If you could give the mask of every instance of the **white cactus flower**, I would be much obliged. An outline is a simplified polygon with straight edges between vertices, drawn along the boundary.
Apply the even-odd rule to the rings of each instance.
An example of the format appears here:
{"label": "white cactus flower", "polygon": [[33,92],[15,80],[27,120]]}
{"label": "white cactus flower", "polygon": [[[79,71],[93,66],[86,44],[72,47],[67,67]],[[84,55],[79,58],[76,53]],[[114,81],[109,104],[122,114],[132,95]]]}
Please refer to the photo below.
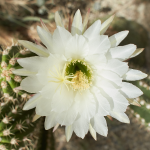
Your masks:
{"label": "white cactus flower", "polygon": [[46,116],[45,125],[45,129],[47,130],[53,127],[55,131],[60,124],[66,126],[65,132],[67,141],[69,141],[73,132],[74,131],[78,137],[84,138],[89,130],[93,137],[96,140],[96,132],[106,137],[108,131],[105,116],[109,115],[124,123],[128,123],[130,122],[125,112],[129,103],[129,98],[133,103],[134,98],[142,95],[142,91],[130,83],[125,81],[132,81],[145,78],[147,75],[137,70],[129,69],[127,62],[122,62],[135,56],[143,50],[136,50],[136,46],[134,44],[130,44],[123,46],[118,46],[123,39],[127,36],[128,31],[122,31],[110,37],[106,35],[102,35],[106,31],[113,19],[113,16],[101,24],[100,20],[96,21],[86,30],[88,14],[85,21],[82,24],[82,18],[79,10],[76,11],[71,28],[71,32],[65,29],[62,21],[57,11],[54,19],[56,20],[57,27],[53,34],[51,34],[42,22],[42,27],[37,26],[37,31],[40,38],[45,47],[28,41],[19,40],[19,42],[28,49],[38,55],[33,57],[18,59],[18,63],[24,68],[13,71],[16,75],[29,76],[21,81],[21,88],[30,93],[36,93],[25,105],[23,109],[26,110],[36,108],[36,113],[37,115],[34,119],[40,116]]}

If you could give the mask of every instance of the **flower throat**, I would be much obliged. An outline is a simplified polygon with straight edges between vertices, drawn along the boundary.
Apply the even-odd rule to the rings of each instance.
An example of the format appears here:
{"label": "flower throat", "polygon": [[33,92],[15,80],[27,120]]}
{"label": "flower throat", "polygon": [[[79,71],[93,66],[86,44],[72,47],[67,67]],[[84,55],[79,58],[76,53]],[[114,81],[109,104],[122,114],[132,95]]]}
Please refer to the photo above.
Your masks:
{"label": "flower throat", "polygon": [[66,68],[66,72],[65,70],[67,76],[70,75],[74,75],[74,78],[68,79],[72,83],[71,86],[74,90],[80,90],[80,91],[88,89],[90,87],[92,79],[92,71],[90,67],[83,61],[79,60],[75,60],[71,61],[71,62],[67,64]]}

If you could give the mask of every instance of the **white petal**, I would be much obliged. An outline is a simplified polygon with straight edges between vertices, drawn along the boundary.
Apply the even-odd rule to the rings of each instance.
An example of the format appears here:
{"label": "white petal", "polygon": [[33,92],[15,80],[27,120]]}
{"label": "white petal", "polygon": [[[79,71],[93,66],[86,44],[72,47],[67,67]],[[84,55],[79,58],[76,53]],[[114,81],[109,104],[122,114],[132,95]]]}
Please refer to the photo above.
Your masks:
{"label": "white petal", "polygon": [[[114,102],[112,97],[112,95],[109,95],[109,93],[105,92],[101,87],[100,92],[101,92],[102,96],[106,98],[106,100],[109,102],[109,105],[110,105],[110,110],[113,110],[114,107]],[[117,93],[115,92],[115,93]],[[111,112],[109,111],[109,112]],[[99,113],[101,115],[101,114]],[[100,111],[99,111],[100,112]]]}
{"label": "white petal", "polygon": [[111,81],[118,85],[120,85],[122,82],[122,78],[118,77],[120,76],[115,73],[111,71],[107,70],[102,70],[104,71],[99,72],[99,75],[106,79]]}
{"label": "white petal", "polygon": [[40,83],[36,76],[32,76],[28,77],[25,77],[27,78],[23,79],[20,85],[22,89],[30,93],[36,93],[40,91],[44,85]]}
{"label": "white petal", "polygon": [[112,97],[112,98],[114,102],[114,104],[113,111],[118,112],[125,112],[127,108],[128,104],[129,105],[128,101],[123,95],[118,92],[117,94]]}
{"label": "white petal", "polygon": [[15,69],[17,70],[13,70],[13,73],[18,75],[25,76],[29,76],[36,75],[37,72],[32,72],[28,70],[24,69]]}
{"label": "white petal", "polygon": [[65,57],[63,55],[55,54],[51,54],[42,65],[38,71],[37,78],[38,76],[38,78],[41,83],[46,85],[48,82],[56,80],[54,78],[54,76],[58,76],[58,73],[56,73],[60,71],[58,70],[62,71],[65,65],[66,61]]}
{"label": "white petal", "polygon": [[135,50],[134,53],[129,57],[132,58],[138,55],[142,52],[143,52],[144,48],[139,48]]}
{"label": "white petal", "polygon": [[114,59],[118,59],[122,61],[127,60],[130,56],[136,49],[136,45],[132,44],[129,44],[125,46],[119,46],[115,48],[111,48],[109,52],[110,52],[110,57]]}
{"label": "white petal", "polygon": [[71,38],[70,41],[69,40],[66,47],[65,54],[66,58],[79,59],[83,59],[86,55],[87,57],[87,55],[89,51],[88,43],[85,38],[81,35],[77,35],[77,34]]}
{"label": "white petal", "polygon": [[100,32],[101,35],[105,33],[106,29],[107,30],[114,18],[114,14],[113,16],[109,17],[106,21],[102,23],[101,27]]}
{"label": "white petal", "polygon": [[52,100],[52,104],[51,102],[52,106],[52,111],[58,112],[60,113],[66,110],[68,110],[72,103],[74,99],[74,91],[70,89],[69,91],[68,88],[64,85],[60,85],[60,86],[54,94]]}
{"label": "white petal", "polygon": [[128,70],[128,68],[129,68],[127,63],[126,62],[122,62],[116,59],[111,59],[111,61],[110,59],[104,69],[113,71],[114,72],[121,76],[125,74]]}
{"label": "white petal", "polygon": [[55,120],[56,115],[53,111],[49,116],[46,116],[45,123],[45,129],[48,130],[56,125],[57,123]]}
{"label": "white petal", "polygon": [[87,121],[88,120],[83,117],[79,117],[73,124],[73,129],[77,136],[82,138],[82,140],[85,136],[85,134],[87,134],[89,127],[89,122]]}
{"label": "white petal", "polygon": [[44,67],[40,69],[39,69],[38,73],[36,75],[40,83],[45,85],[52,79],[48,77],[50,76],[49,75],[50,67],[46,64],[42,66]]}
{"label": "white petal", "polygon": [[47,116],[51,115],[52,111],[51,106],[51,99],[49,99],[51,98],[47,99],[43,97],[42,98],[37,104],[36,107],[36,114],[40,115],[41,116]]}
{"label": "white petal", "polygon": [[22,40],[18,40],[18,42],[28,49],[34,53],[35,53],[40,56],[44,57],[48,57],[49,55],[48,50],[47,52],[46,48],[43,47],[35,44],[31,42]]}
{"label": "white petal", "polygon": [[138,70],[133,69],[129,69],[127,73],[125,75],[124,73],[123,79],[129,81],[133,81],[142,79],[147,77],[147,74],[144,73]]}
{"label": "white petal", "polygon": [[88,120],[89,119],[94,116],[94,115],[96,111],[96,103],[95,99],[93,95],[89,90],[86,90],[81,93],[79,92],[78,91],[75,97],[75,101],[79,103],[78,108],[79,114]]}
{"label": "white petal", "polygon": [[99,89],[93,86],[91,89],[92,92],[95,97],[96,100],[97,98],[97,110],[98,108],[97,112],[101,115],[105,116],[109,114],[110,109],[110,105],[107,99],[103,96],[101,95],[103,94],[101,94]]}
{"label": "white petal", "polygon": [[121,122],[126,123],[130,123],[130,121],[128,117],[125,113],[115,112],[112,111],[110,114],[113,118],[115,118]]}
{"label": "white petal", "polygon": [[40,92],[42,96],[48,99],[51,99],[56,91],[58,86],[59,86],[59,84],[54,82],[50,82],[44,86]]}
{"label": "white petal", "polygon": [[52,52],[52,36],[50,32],[48,30],[48,32],[42,28],[38,26],[37,27],[37,31],[40,38],[42,42],[47,48],[49,51],[50,52]]}
{"label": "white petal", "polygon": [[137,100],[135,99],[126,99],[128,100],[130,104],[140,107],[141,107],[141,106]]}
{"label": "white petal", "polygon": [[17,60],[20,65],[26,69],[30,71],[37,72],[40,68],[41,67],[43,66],[43,63],[45,63],[46,59],[42,57],[36,56],[33,57],[23,58]]}
{"label": "white petal", "polygon": [[100,54],[96,54],[94,55],[89,55],[85,57],[86,62],[87,62],[92,66],[93,66],[94,69],[99,68],[97,69],[102,69],[103,67],[103,65],[105,65],[107,61],[106,57],[104,56],[106,55]]}
{"label": "white petal", "polygon": [[104,117],[98,114],[97,114],[91,119],[91,123],[93,127],[96,131],[96,132],[100,134],[100,135],[107,136],[108,130],[106,121]]}
{"label": "white petal", "polygon": [[83,27],[82,34],[84,33],[87,28],[89,18],[90,10],[86,13],[85,19],[84,17]]}
{"label": "white petal", "polygon": [[122,85],[121,92],[123,92],[124,96],[127,98],[135,98],[141,96],[143,93],[141,90],[132,84],[130,83],[123,82]]}
{"label": "white petal", "polygon": [[36,94],[27,101],[23,108],[23,110],[28,110],[33,108],[37,106],[36,105],[42,98],[41,94],[39,93],[37,94]]}
{"label": "white petal", "polygon": [[71,124],[70,126],[66,126],[65,130],[66,138],[66,139],[68,143],[71,137],[73,132],[73,128]]}
{"label": "white petal", "polygon": [[97,140],[96,133],[96,132],[93,128],[91,124],[89,124],[89,129],[92,136],[95,140]]}
{"label": "white petal", "polygon": [[89,40],[90,40],[96,36],[98,36],[100,32],[101,22],[102,21],[98,20],[96,21],[87,29],[83,35],[84,36]]}
{"label": "white petal", "polygon": [[77,116],[78,112],[78,104],[77,106],[76,102],[73,102],[71,106],[70,106],[68,110],[58,114],[56,118],[57,122],[58,122],[62,125],[69,125],[73,124],[73,123],[75,120]]}
{"label": "white petal", "polygon": [[110,42],[107,35],[100,35],[98,36],[97,36],[92,39],[88,42],[90,48],[89,55],[96,54],[106,53],[109,49],[111,45],[110,46]]}
{"label": "white petal", "polygon": [[111,47],[115,47],[119,45],[122,41],[123,39],[124,41],[124,38],[128,35],[129,31],[122,31],[120,32],[115,34],[110,37],[109,38],[109,39],[111,43]]}
{"label": "white petal", "polygon": [[65,52],[66,46],[68,42],[72,36],[71,33],[64,28],[59,26],[56,27],[58,28],[54,31],[53,38],[53,53],[60,54],[64,54]]}
{"label": "white petal", "polygon": [[104,79],[103,80],[97,81],[97,86],[104,90],[110,97],[115,95],[118,91],[118,89],[116,89],[116,87],[110,82]]}
{"label": "white petal", "polygon": [[78,34],[81,35],[82,33],[82,17],[79,9],[78,9],[75,14],[72,24],[71,31],[72,35]]}
{"label": "white petal", "polygon": [[55,22],[57,26],[65,27],[64,26],[62,20],[58,12],[59,11],[55,12]]}

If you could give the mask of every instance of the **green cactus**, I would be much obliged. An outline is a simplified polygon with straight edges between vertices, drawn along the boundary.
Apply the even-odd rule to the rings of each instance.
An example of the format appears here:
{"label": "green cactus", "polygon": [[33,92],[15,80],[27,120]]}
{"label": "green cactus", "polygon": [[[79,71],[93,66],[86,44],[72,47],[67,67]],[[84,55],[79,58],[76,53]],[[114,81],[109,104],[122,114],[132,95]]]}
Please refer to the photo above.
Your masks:
{"label": "green cactus", "polygon": [[1,64],[0,69],[0,78],[1,92],[2,90],[0,97],[0,114],[1,112],[0,119],[0,150],[24,150],[28,149],[33,150],[40,150],[40,145],[42,145],[43,139],[43,132],[44,130],[43,125],[43,121],[40,119],[37,121],[33,123],[32,121],[34,113],[33,110],[27,111],[23,111],[22,108],[24,104],[24,103],[32,96],[27,93],[22,91],[21,92],[19,88],[16,87],[19,87],[21,81],[24,77],[19,76],[12,73],[12,70],[17,68],[21,68],[17,62],[17,58],[19,58],[33,56],[34,54],[23,48],[17,45],[14,45],[10,47],[3,50],[0,55],[0,60]]}

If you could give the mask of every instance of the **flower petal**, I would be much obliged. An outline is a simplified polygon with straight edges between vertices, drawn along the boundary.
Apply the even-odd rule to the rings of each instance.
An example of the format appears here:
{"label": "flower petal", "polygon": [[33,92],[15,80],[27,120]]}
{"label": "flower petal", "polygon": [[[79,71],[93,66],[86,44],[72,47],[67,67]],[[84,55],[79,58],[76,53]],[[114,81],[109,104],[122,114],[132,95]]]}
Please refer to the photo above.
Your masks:
{"label": "flower petal", "polygon": [[33,56],[35,57],[22,58],[17,60],[20,65],[26,69],[30,71],[37,72],[40,68],[41,67],[43,66],[43,62],[44,64],[47,59],[43,58],[45,57]]}
{"label": "flower petal", "polygon": [[90,40],[96,36],[98,36],[100,32],[101,25],[101,21],[99,20],[96,21],[87,29],[83,35],[84,36],[89,40]]}
{"label": "flower petal", "polygon": [[126,62],[122,62],[116,59],[111,59],[111,61],[110,59],[104,69],[109,70],[118,74],[118,75],[122,76],[128,71],[128,67],[129,68],[127,63]]}
{"label": "flower petal", "polygon": [[129,81],[133,81],[142,79],[147,77],[147,74],[144,73],[138,70],[133,69],[129,69],[127,73],[125,75],[124,73],[123,79]]}
{"label": "flower petal", "polygon": [[105,33],[106,29],[107,30],[114,18],[114,14],[113,16],[109,17],[106,21],[102,23],[101,27],[100,32],[101,35]]}
{"label": "flower petal", "polygon": [[116,87],[110,82],[104,79],[97,81],[97,85],[95,86],[97,86],[104,90],[110,97],[115,95],[118,91],[118,89],[116,89]]}
{"label": "flower petal", "polygon": [[78,9],[75,14],[72,24],[71,31],[72,35],[78,34],[81,35],[82,33],[82,27],[83,29],[82,24],[82,17],[79,9]]}
{"label": "flower petal", "polygon": [[71,33],[64,28],[59,26],[58,25],[55,31],[54,30],[53,39],[53,53],[60,54],[64,54],[65,52],[66,46],[68,42],[72,36]]}
{"label": "flower petal", "polygon": [[71,38],[70,41],[69,40],[66,47],[65,54],[66,58],[79,59],[83,59],[86,55],[87,57],[87,55],[89,51],[88,43],[85,38],[81,35],[77,35],[77,34]]}
{"label": "flower petal", "polygon": [[96,132],[93,128],[91,124],[89,124],[89,129],[92,136],[95,140],[97,140],[96,133]]}
{"label": "flower petal", "polygon": [[107,60],[105,56],[106,55],[100,54],[96,54],[94,55],[89,55],[85,57],[86,62],[88,62],[91,66],[91,68],[92,66],[95,70],[96,68],[100,70],[101,69],[102,69],[105,64],[106,64]]}
{"label": "flower petal", "polygon": [[110,46],[110,42],[107,35],[99,35],[95,37],[88,42],[90,48],[89,55],[96,54],[106,53],[109,49],[111,45]]}
{"label": "flower petal", "polygon": [[32,72],[28,70],[24,69],[18,69],[11,71],[15,74],[23,76],[29,76],[36,75],[37,72]]}
{"label": "flower petal", "polygon": [[83,26],[82,35],[84,33],[87,28],[89,18],[90,10],[88,10],[88,13],[87,11],[86,15],[84,19]]}
{"label": "flower petal", "polygon": [[36,106],[36,114],[37,114],[41,116],[47,116],[51,115],[52,111],[51,107],[51,103],[52,99],[50,98],[48,99],[42,96],[42,99],[39,101],[38,102]]}
{"label": "flower petal", "polygon": [[58,89],[55,92],[53,96],[51,106],[52,104],[52,111],[58,112],[60,113],[66,110],[68,110],[72,103],[74,99],[73,100],[74,94],[73,90],[69,90],[68,92],[68,88],[64,85],[60,85]]}
{"label": "flower petal", "polygon": [[73,124],[73,129],[77,136],[82,138],[82,140],[85,136],[85,134],[87,134],[89,127],[89,122],[87,121],[88,120],[83,117],[78,117],[78,118]]}
{"label": "flower petal", "polygon": [[48,116],[46,116],[45,123],[45,130],[48,130],[56,125],[57,123],[55,119],[56,115],[55,112],[53,112]]}
{"label": "flower petal", "polygon": [[112,98],[114,102],[114,104],[113,111],[118,112],[125,112],[126,110],[128,105],[129,105],[128,101],[123,95],[118,92],[116,95],[112,96]]}
{"label": "flower petal", "polygon": [[130,123],[130,121],[128,117],[125,113],[121,112],[123,113],[117,112],[113,112],[113,111],[109,114],[114,118],[115,118],[121,122],[126,123]]}
{"label": "flower petal", "polygon": [[52,52],[52,44],[53,46],[52,40],[52,36],[50,32],[48,30],[48,32],[39,26],[37,26],[37,31],[40,38],[42,42],[47,48],[49,51],[50,52]]}
{"label": "flower petal", "polygon": [[23,79],[20,85],[22,89],[30,93],[36,93],[40,91],[44,85],[40,83],[36,76],[32,76],[28,77],[25,77],[27,78]]}
{"label": "flower petal", "polygon": [[64,26],[62,20],[58,12],[59,11],[55,12],[55,22],[57,26],[65,27]]}
{"label": "flower petal", "polygon": [[104,71],[100,71],[98,74],[102,77],[115,83],[115,84],[120,85],[122,82],[122,78],[120,77],[118,77],[120,76],[115,73],[111,71],[107,70],[102,70]]}
{"label": "flower petal", "polygon": [[71,124],[70,126],[66,126],[65,130],[66,138],[66,139],[68,143],[71,138],[73,132],[73,128]]}
{"label": "flower petal", "polygon": [[36,107],[37,103],[42,99],[42,97],[40,93],[36,94],[27,101],[23,108],[23,110],[28,110],[33,108]]}
{"label": "flower petal", "polygon": [[98,114],[96,114],[91,120],[91,124],[95,130],[95,131],[101,135],[105,136],[106,138],[108,131],[107,124],[105,118],[102,116]]}
{"label": "flower petal", "polygon": [[49,55],[48,50],[47,52],[46,48],[43,47],[35,44],[31,42],[22,40],[18,40],[18,42],[28,49],[34,53],[35,53],[40,56],[44,57],[48,57]]}
{"label": "flower petal", "polygon": [[127,98],[135,98],[141,96],[143,93],[141,90],[132,84],[130,83],[123,82],[122,85],[121,91],[123,95]]}
{"label": "flower petal", "polygon": [[111,41],[111,46],[112,48],[118,46],[127,35],[128,35],[129,31],[122,31],[120,32],[115,34],[110,37],[109,36],[110,43]]}
{"label": "flower petal", "polygon": [[129,57],[132,58],[138,55],[142,52],[143,52],[144,48],[139,48],[135,50],[134,53]]}
{"label": "flower petal", "polygon": [[112,48],[109,50],[110,56],[112,59],[120,59],[118,60],[123,61],[129,58],[131,55],[136,49],[136,45],[132,44],[129,44],[125,46],[119,46],[115,48]]}
{"label": "flower petal", "polygon": [[53,80],[54,81],[56,76],[58,76],[58,72],[62,71],[64,67],[66,62],[66,58],[62,55],[56,54],[51,54],[46,60],[43,64],[38,71],[38,72],[37,76],[39,80],[41,83],[46,85],[49,82]]}
{"label": "flower petal", "polygon": [[59,85],[59,84],[54,82],[50,82],[44,86],[40,92],[42,96],[46,98],[47,99],[51,99],[56,91]]}
{"label": "flower petal", "polygon": [[91,91],[95,97],[95,98],[97,101],[97,110],[98,108],[97,112],[101,115],[105,116],[109,114],[110,110],[110,105],[107,99],[101,94],[99,89],[95,87],[93,87],[92,86]]}
{"label": "flower petal", "polygon": [[69,125],[73,124],[73,123],[75,120],[77,116],[78,112],[78,104],[77,106],[76,102],[73,102],[71,106],[70,105],[69,109],[63,112],[58,114],[58,116],[56,118],[57,122],[58,122],[62,125]]}
{"label": "flower petal", "polygon": [[95,99],[93,95],[89,90],[84,90],[86,91],[81,92],[83,93],[77,92],[75,97],[75,101],[78,102],[78,108],[79,114],[88,120],[92,117],[93,117],[96,111],[96,103]]}

